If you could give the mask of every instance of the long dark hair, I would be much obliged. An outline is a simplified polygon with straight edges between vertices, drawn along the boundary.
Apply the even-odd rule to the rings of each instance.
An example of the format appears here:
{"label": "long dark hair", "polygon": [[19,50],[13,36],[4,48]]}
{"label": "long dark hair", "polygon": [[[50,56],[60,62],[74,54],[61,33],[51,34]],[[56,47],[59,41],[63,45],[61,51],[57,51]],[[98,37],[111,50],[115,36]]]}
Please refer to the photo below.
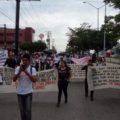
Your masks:
{"label": "long dark hair", "polygon": [[62,64],[63,62],[67,70],[70,70],[70,68],[65,61],[62,61]]}

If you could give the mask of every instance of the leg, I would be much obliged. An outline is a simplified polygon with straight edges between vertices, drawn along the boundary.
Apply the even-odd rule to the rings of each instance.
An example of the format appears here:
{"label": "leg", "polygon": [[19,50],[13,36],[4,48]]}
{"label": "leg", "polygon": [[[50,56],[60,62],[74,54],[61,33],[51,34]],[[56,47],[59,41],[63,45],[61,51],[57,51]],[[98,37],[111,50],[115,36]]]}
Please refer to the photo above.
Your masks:
{"label": "leg", "polygon": [[90,98],[92,102],[94,99],[94,91],[92,91],[94,90],[90,91]]}
{"label": "leg", "polygon": [[42,61],[40,64],[40,68],[42,71]]}
{"label": "leg", "polygon": [[44,63],[41,63],[41,70],[44,70]]}
{"label": "leg", "polygon": [[87,77],[85,80],[85,97],[88,97],[88,88]]}
{"label": "leg", "polygon": [[26,120],[31,120],[31,113],[32,99],[32,93],[31,93],[27,95],[26,94],[25,103],[25,110]]}
{"label": "leg", "polygon": [[65,83],[63,86],[63,90],[65,99],[65,103],[67,103],[68,99],[68,91],[67,93],[68,82],[66,80]]}
{"label": "leg", "polygon": [[21,120],[26,120],[25,117],[25,107],[24,109],[25,104],[24,99],[24,95],[18,95],[18,102],[20,110],[21,118]]}
{"label": "leg", "polygon": [[58,80],[58,100],[57,104],[60,104],[61,100],[62,92],[62,85]]}

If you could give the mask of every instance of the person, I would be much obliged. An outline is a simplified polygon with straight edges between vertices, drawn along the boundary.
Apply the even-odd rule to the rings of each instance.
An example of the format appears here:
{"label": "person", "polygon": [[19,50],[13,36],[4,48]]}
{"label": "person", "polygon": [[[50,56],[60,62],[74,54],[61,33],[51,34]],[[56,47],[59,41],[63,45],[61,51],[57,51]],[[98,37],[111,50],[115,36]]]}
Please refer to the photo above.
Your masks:
{"label": "person", "polygon": [[33,90],[32,85],[33,82],[36,82],[37,79],[36,74],[36,69],[34,67],[30,66],[30,55],[27,53],[25,53],[22,57],[22,65],[18,66],[15,70],[15,74],[13,78],[13,81],[16,82],[17,82],[17,92],[18,100],[21,116],[21,120],[31,120],[31,114],[32,98],[32,94]]}
{"label": "person", "polygon": [[[93,66],[92,61],[92,59],[89,59],[88,62],[88,64],[82,67],[82,70],[85,70],[85,97],[88,97],[88,85],[87,76],[88,68],[89,66]],[[91,102],[92,100],[93,102],[93,97],[94,91],[90,91]]]}
{"label": "person", "polygon": [[44,54],[41,54],[40,61],[40,66],[41,70],[44,70],[45,68],[45,58]]}
{"label": "person", "polygon": [[14,70],[17,65],[17,60],[16,62],[14,52],[10,51],[8,55],[8,57],[5,62],[3,66],[8,66],[6,67],[14,68]]}
{"label": "person", "polygon": [[65,57],[65,60],[67,64],[72,64],[73,63],[69,54],[68,53]]}
{"label": "person", "polygon": [[62,93],[62,90],[64,92],[65,102],[66,104],[68,101],[68,94],[67,90],[69,81],[71,76],[71,72],[70,71],[71,69],[67,66],[66,62],[62,61],[61,60],[61,64],[59,64],[58,71],[58,98],[57,105],[55,106],[59,107],[60,105]]}
{"label": "person", "polygon": [[58,60],[58,61],[55,65],[57,69],[63,61],[64,62],[65,62],[64,59],[63,55],[62,57],[61,55],[60,60]]}
{"label": "person", "polygon": [[92,63],[96,63],[96,54],[95,52],[92,56]]}
{"label": "person", "polygon": [[34,66],[36,69],[36,71],[39,71],[40,63],[39,55],[37,53],[35,56],[35,66]]}

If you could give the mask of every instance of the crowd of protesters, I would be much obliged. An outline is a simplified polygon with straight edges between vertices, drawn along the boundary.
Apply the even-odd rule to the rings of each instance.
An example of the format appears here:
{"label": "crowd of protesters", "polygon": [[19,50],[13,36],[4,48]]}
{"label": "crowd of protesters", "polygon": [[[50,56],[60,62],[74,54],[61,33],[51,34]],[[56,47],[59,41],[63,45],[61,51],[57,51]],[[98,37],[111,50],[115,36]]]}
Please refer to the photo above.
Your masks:
{"label": "crowd of protesters", "polygon": [[[18,100],[21,116],[21,120],[31,120],[31,114],[32,96],[33,90],[32,86],[32,82],[34,82],[38,79],[36,77],[37,71],[41,71],[51,69],[56,68],[58,72],[58,94],[57,105],[55,106],[59,107],[61,102],[62,92],[64,93],[65,103],[69,102],[68,101],[68,94],[67,90],[69,81],[71,76],[71,68],[66,64],[72,64],[73,62],[71,56],[67,54],[63,56],[59,56],[56,54],[35,53],[31,54],[31,55],[27,53],[23,54],[20,54],[16,57],[14,52],[13,51],[9,51],[8,56],[4,64],[4,66],[7,66],[15,69],[14,82],[18,81],[17,92]],[[101,64],[105,62],[105,59],[96,57],[96,54],[94,54],[90,57],[92,58],[88,60],[88,64],[82,67],[82,70],[85,70],[86,74],[85,79],[85,97],[88,97],[88,86],[87,75],[88,67],[94,65],[91,63],[96,63],[96,65]],[[91,96],[91,100],[93,100],[93,95],[94,91],[91,91],[90,96]]]}

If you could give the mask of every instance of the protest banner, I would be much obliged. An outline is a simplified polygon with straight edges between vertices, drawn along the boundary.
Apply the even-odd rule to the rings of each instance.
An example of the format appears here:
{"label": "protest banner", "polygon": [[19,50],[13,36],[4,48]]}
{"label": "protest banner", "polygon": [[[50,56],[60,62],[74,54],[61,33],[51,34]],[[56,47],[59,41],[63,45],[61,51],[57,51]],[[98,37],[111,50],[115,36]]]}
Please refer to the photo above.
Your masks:
{"label": "protest banner", "polygon": [[2,66],[0,66],[0,84],[3,84],[3,76],[4,70]]}
{"label": "protest banner", "polygon": [[6,50],[0,50],[0,66],[3,66],[8,56],[8,51]]}
{"label": "protest banner", "polygon": [[37,77],[38,79],[36,83],[32,85],[34,86],[33,87],[36,92],[40,90],[41,89],[47,89],[47,87],[52,85],[56,85],[56,84],[58,80],[58,75],[56,70],[54,69],[50,69],[48,70],[40,71],[37,73]]}
{"label": "protest banner", "polygon": [[116,88],[120,89],[120,66],[113,65],[111,66],[99,66],[89,67],[88,70],[87,78],[88,82],[88,86],[90,90],[100,89],[107,88]]}
{"label": "protest banner", "polygon": [[86,65],[88,64],[89,59],[91,59],[91,57],[90,56],[86,56],[84,57],[77,59],[79,58],[72,58],[72,60],[75,64]]}
{"label": "protest banner", "polygon": [[83,70],[81,70],[83,66],[84,65],[74,64],[70,64],[68,65],[71,69],[71,71],[72,77],[71,75],[71,80],[74,80],[75,82],[75,79],[79,79],[77,80],[80,81],[85,79],[85,71]]}
{"label": "protest banner", "polygon": [[[33,86],[34,92],[48,91],[55,90],[57,89],[57,85],[56,85],[58,78],[57,71],[53,69],[49,69],[51,70],[46,70],[37,72],[37,75],[38,79],[36,83],[33,83]],[[17,81],[16,83],[14,82],[13,81],[14,69],[7,67],[0,67],[0,72],[2,80],[2,84],[0,84],[0,93],[15,93],[16,91],[16,89]]]}

